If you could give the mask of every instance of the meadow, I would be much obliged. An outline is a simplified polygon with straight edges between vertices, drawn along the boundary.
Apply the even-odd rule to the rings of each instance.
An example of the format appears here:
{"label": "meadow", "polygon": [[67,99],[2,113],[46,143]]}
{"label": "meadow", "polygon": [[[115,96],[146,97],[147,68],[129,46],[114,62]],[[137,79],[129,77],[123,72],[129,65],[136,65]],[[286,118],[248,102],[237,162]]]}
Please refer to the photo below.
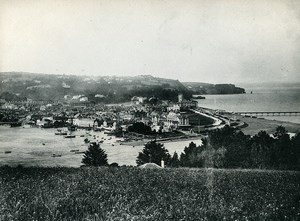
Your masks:
{"label": "meadow", "polygon": [[65,168],[44,168],[0,167],[0,220],[41,220],[45,221],[50,220],[300,220],[300,173],[291,171],[238,170],[196,169],[181,168],[177,169],[142,169],[134,167]]}

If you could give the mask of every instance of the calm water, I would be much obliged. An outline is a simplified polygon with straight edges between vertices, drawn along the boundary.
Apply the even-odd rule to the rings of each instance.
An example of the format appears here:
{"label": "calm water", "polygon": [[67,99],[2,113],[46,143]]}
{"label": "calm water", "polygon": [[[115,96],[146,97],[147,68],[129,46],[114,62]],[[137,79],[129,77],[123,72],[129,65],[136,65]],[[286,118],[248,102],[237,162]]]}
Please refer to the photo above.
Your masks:
{"label": "calm water", "polygon": [[[136,146],[120,145],[115,137],[111,136],[107,136],[104,132],[95,132],[91,131],[89,136],[85,130],[79,130],[75,132],[76,138],[64,138],[63,136],[53,135],[57,131],[54,129],[46,129],[25,127],[13,128],[2,126],[0,126],[0,165],[16,165],[21,164],[25,166],[57,166],[80,167],[83,154],[77,154],[69,151],[73,150],[86,151],[88,145],[84,143],[85,136],[90,140],[101,140],[102,137],[106,139],[101,146],[107,153],[109,163],[115,162],[121,165],[136,165],[136,158],[142,150],[143,146]],[[164,145],[172,155],[175,151],[179,154],[183,151],[184,147],[188,145],[191,141],[182,141],[178,142],[165,143]],[[61,154],[61,157],[52,157],[52,154]],[[202,142],[199,140],[194,140],[198,145]],[[5,151],[11,151],[11,153],[5,153]],[[84,137],[80,137],[80,135],[84,135]]]}
{"label": "calm water", "polygon": [[[285,85],[247,85],[243,86],[246,90],[246,94],[226,95],[205,95],[206,99],[198,100],[198,105],[204,107],[215,109],[220,109],[232,112],[247,111],[300,111],[300,84],[287,84]],[[288,121],[296,123],[300,123],[300,116],[286,116],[270,117],[264,116],[264,118],[273,119],[284,121]],[[250,93],[252,90],[252,94]]]}

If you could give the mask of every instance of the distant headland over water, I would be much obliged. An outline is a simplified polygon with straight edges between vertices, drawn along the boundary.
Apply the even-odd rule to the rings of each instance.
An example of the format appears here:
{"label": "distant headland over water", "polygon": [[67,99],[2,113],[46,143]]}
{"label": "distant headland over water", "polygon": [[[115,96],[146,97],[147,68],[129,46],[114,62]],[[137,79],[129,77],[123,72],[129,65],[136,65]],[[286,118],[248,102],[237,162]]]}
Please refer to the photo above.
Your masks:
{"label": "distant headland over water", "polygon": [[[205,95],[206,99],[202,100],[198,100],[198,105],[204,107],[214,109],[225,110],[231,112],[291,112],[300,111],[300,83],[294,83],[270,83],[244,84],[240,84],[245,88],[246,94],[222,95]],[[287,115],[275,116],[257,116],[268,119],[272,119],[282,121],[287,121],[295,123],[300,123],[300,116],[290,115],[292,116]]]}
{"label": "distant headland over water", "polygon": [[245,89],[236,86],[232,84],[217,84],[182,82],[177,80],[154,77],[150,75],[126,76],[89,76],[67,75],[56,75],[14,72],[2,72],[0,75],[0,98],[7,100],[23,100],[27,99],[38,100],[65,100],[67,96],[73,96],[80,95],[84,96],[87,101],[92,101],[96,103],[114,103],[130,101],[134,96],[141,97],[155,97],[161,100],[166,100],[177,101],[178,94],[182,94],[187,99],[192,98],[192,95],[220,94],[240,94],[245,93]]}

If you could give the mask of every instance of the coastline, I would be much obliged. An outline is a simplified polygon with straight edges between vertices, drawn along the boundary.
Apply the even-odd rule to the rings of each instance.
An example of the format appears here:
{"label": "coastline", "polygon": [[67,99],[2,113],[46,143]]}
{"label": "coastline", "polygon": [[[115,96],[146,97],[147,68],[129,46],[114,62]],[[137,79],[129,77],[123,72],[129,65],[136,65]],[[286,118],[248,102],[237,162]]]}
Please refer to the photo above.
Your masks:
{"label": "coastline", "polygon": [[[202,136],[204,135],[194,135],[196,136],[192,136],[183,138],[175,138],[177,137],[165,139],[161,140],[160,139],[156,139],[157,142],[162,143],[171,143],[175,142],[188,141],[199,140],[204,137]],[[142,146],[146,143],[154,139],[140,139],[142,140],[132,141],[122,142],[121,145],[138,146]]]}
{"label": "coastline", "polygon": [[[120,165],[136,165],[135,161],[138,154],[146,143],[152,139],[131,140],[133,141],[123,142],[119,139],[108,135],[103,132],[93,132],[85,133],[85,130],[79,130],[74,132],[77,138],[67,139],[61,136],[54,136],[55,129],[49,129],[25,127],[13,128],[1,126],[0,137],[1,142],[0,155],[0,165],[16,165],[21,164],[25,166],[56,166],[79,167],[81,164],[82,154],[74,154],[73,150],[77,149],[81,152],[87,150],[87,145],[83,140],[87,138],[92,141],[101,140],[105,141],[100,145],[107,153],[109,157],[109,163],[117,162]],[[293,133],[300,132],[300,124],[275,120],[256,118],[244,117],[240,115],[234,115],[226,113],[221,116],[230,118],[235,117],[248,126],[240,129],[244,133],[252,136],[263,130],[270,134],[274,133],[277,127],[281,125],[286,128],[288,132]],[[169,138],[157,139],[157,142],[163,143],[165,147],[171,154],[175,152],[181,153],[184,149],[191,142],[197,143],[197,145],[201,144],[201,138],[205,135],[193,134],[188,134],[175,138]],[[54,153],[62,157],[52,157]],[[220,128],[226,124],[221,124]],[[6,154],[7,151],[12,153]],[[33,136],[37,139],[32,139]]]}
{"label": "coastline", "polygon": [[244,128],[241,129],[241,131],[248,135],[252,136],[263,130],[270,134],[275,133],[277,126],[281,126],[285,127],[288,132],[295,133],[299,133],[300,131],[300,124],[284,121],[272,120],[261,118],[260,118],[241,117],[240,120],[248,124],[248,126]]}

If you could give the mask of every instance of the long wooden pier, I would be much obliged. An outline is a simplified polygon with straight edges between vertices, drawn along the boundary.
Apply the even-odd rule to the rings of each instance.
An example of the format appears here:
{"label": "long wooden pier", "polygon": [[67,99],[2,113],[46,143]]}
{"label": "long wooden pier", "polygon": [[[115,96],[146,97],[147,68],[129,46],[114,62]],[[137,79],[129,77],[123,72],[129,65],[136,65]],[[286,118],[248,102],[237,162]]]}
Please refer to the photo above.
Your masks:
{"label": "long wooden pier", "polygon": [[254,111],[252,112],[235,112],[235,113],[245,116],[249,115],[250,116],[300,116],[300,111],[287,111],[289,112],[281,111],[283,112],[279,111],[270,112],[258,111]]}

